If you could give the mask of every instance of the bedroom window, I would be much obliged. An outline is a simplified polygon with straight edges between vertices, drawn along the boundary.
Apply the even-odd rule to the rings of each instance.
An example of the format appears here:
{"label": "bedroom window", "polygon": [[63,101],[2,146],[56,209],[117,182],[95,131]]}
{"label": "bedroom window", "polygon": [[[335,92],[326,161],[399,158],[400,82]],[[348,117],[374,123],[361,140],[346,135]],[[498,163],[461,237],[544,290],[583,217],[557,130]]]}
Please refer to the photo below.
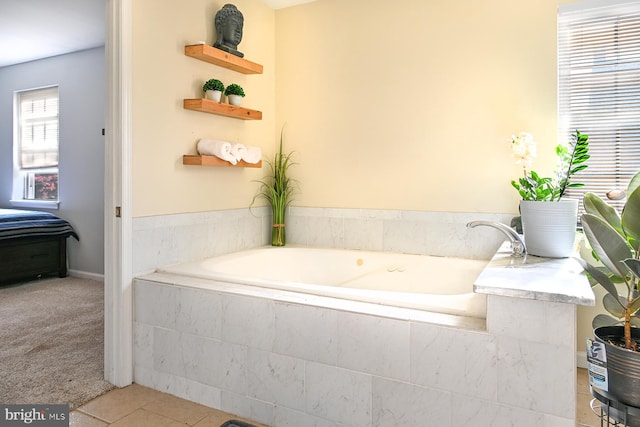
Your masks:
{"label": "bedroom window", "polygon": [[41,89],[15,92],[14,129],[14,158],[13,191],[12,205],[20,207],[34,207],[57,208],[58,200],[58,186],[59,128],[58,87],[49,87]]}
{"label": "bedroom window", "polygon": [[[591,158],[588,162],[589,168],[576,174],[576,182],[585,182],[585,187],[572,189],[566,193],[569,197],[582,199],[583,193],[592,192],[603,198],[608,190],[625,189],[631,177],[640,170],[640,48],[640,1],[619,0],[597,1],[592,0],[561,5],[559,9],[558,24],[559,141],[567,141],[576,129],[589,136]],[[626,200],[609,202],[620,211]]]}

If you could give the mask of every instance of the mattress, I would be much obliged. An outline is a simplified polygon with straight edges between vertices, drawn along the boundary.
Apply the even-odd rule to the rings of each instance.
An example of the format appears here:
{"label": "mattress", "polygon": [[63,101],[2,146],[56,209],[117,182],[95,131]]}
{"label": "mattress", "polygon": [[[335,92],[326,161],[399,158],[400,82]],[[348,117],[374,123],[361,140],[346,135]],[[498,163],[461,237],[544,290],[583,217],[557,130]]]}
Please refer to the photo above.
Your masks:
{"label": "mattress", "polygon": [[79,237],[69,222],[54,215],[48,212],[11,209],[0,209],[0,242],[20,239],[24,240],[51,237],[58,237],[63,238],[71,236],[79,241]]}

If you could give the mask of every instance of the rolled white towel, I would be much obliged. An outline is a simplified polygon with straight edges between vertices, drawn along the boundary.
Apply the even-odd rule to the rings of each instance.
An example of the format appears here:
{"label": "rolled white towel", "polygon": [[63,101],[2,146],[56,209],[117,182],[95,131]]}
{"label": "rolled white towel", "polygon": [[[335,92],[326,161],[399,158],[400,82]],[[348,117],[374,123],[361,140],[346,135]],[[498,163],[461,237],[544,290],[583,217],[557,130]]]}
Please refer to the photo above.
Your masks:
{"label": "rolled white towel", "polygon": [[236,159],[238,161],[242,160],[243,156],[247,149],[245,145],[240,143],[236,143],[232,145],[231,150],[231,155],[233,155]]}
{"label": "rolled white towel", "polygon": [[229,142],[219,140],[209,139],[200,139],[197,145],[197,150],[199,154],[204,155],[213,155],[221,159],[229,162],[234,165],[237,164],[237,160],[231,153],[232,144]]}
{"label": "rolled white towel", "polygon": [[262,158],[261,148],[260,147],[252,146],[246,146],[246,150],[243,154],[242,159],[246,162],[251,164],[255,164],[259,162]]}

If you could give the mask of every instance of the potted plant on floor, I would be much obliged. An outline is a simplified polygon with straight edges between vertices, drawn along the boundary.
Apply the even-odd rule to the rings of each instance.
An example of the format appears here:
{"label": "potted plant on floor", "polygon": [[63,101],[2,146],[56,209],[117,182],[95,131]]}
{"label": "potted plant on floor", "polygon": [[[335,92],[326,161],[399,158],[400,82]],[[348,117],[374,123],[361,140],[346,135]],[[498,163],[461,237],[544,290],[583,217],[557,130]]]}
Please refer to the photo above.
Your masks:
{"label": "potted plant on floor", "polygon": [[203,87],[203,91],[207,100],[208,99],[218,102],[220,102],[222,94],[224,90],[224,84],[220,80],[216,79],[210,79],[204,83]]}
{"label": "potted plant on floor", "polygon": [[[603,305],[610,315],[600,314],[595,317],[592,323],[596,340],[604,344],[606,355],[608,379],[608,394],[626,405],[640,407],[640,328],[640,319],[638,311],[640,306],[640,172],[631,179],[627,192],[627,200],[621,215],[609,204],[594,194],[589,193],[584,196],[585,214],[581,215],[585,237],[592,248],[594,260],[598,261],[601,265],[581,259],[579,261],[588,274],[592,285],[600,284],[607,292],[603,299]],[[640,418],[636,418],[630,425],[640,425]]]}
{"label": "potted plant on floor", "polygon": [[260,197],[265,199],[271,206],[272,210],[272,246],[285,246],[286,242],[286,235],[285,222],[286,210],[292,201],[294,193],[296,189],[296,182],[288,176],[288,170],[294,164],[292,161],[292,153],[287,154],[283,153],[283,131],[281,131],[279,147],[279,151],[275,155],[273,161],[266,161],[270,168],[270,175],[259,181],[260,185],[258,194],[254,198],[251,205]]}
{"label": "potted plant on floor", "polygon": [[577,223],[578,199],[562,199],[567,188],[578,187],[584,184],[571,182],[573,175],[587,167],[588,153],[588,136],[576,131],[567,145],[559,144],[555,149],[558,161],[555,177],[540,177],[534,170],[528,170],[536,154],[536,146],[532,136],[524,132],[512,137],[512,152],[517,161],[523,168],[523,176],[518,180],[512,180],[511,184],[518,192],[522,198],[519,205],[524,236],[527,252],[532,255],[557,258],[573,255]]}
{"label": "potted plant on floor", "polygon": [[245,95],[243,88],[239,85],[234,83],[230,85],[225,89],[224,93],[228,98],[230,105],[240,106],[242,99]]}

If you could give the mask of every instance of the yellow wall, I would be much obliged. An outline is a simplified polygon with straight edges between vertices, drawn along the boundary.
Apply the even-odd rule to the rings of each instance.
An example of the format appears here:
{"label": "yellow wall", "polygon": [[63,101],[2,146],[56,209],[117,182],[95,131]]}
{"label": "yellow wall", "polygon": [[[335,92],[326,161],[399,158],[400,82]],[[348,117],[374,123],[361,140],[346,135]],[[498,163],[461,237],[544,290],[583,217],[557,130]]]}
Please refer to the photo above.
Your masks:
{"label": "yellow wall", "polygon": [[[273,141],[275,132],[275,101],[274,32],[275,12],[258,0],[237,0],[233,2],[244,15],[244,35],[238,49],[250,60],[264,65],[264,75],[244,75],[185,56],[183,46],[201,40],[213,45],[215,38],[213,16],[227,1],[193,0],[178,2],[171,0],[134,0],[133,5],[133,171],[133,213],[134,217],[248,207],[257,187],[251,180],[262,179],[264,169],[202,167],[182,165],[182,154],[196,154],[196,143],[199,138],[208,137],[264,147],[265,154],[273,153]],[[244,106],[263,111],[263,121],[246,121],[186,110],[182,108],[183,98],[200,98],[202,85],[208,78],[218,78],[226,85],[238,82],[245,90]]]}
{"label": "yellow wall", "polygon": [[[248,59],[264,65],[264,75],[246,76],[183,56],[184,45],[197,40],[214,41],[213,16],[225,1],[193,0],[178,3],[167,0],[136,0],[133,4],[133,211],[135,217],[247,207],[257,188],[256,183],[268,170],[186,167],[181,164],[181,154],[195,153],[196,139],[207,136],[261,146],[267,158],[271,159],[281,126],[285,124],[285,149],[295,151],[296,167],[291,170],[303,187],[294,204],[298,206],[492,212],[517,212],[518,195],[508,182],[521,173],[509,153],[509,135],[523,130],[533,133],[538,142],[539,156],[534,169],[548,175],[554,167],[553,148],[556,143],[556,12],[558,0],[465,0],[454,2],[447,0],[321,0],[273,12],[259,0],[239,0],[234,2],[245,15],[245,32],[240,47]],[[263,111],[264,120],[246,122],[182,109],[182,98],[199,97],[202,82],[211,77],[242,84],[248,93],[244,105]]]}
{"label": "yellow wall", "polygon": [[444,211],[516,212],[519,196],[508,182],[520,173],[509,154],[509,135],[524,130],[535,134],[540,154],[536,169],[545,174],[553,172],[553,148],[556,143],[556,1],[470,0],[400,0],[393,2],[378,0],[322,0],[276,13],[277,121],[287,123],[287,146],[299,153],[297,173],[304,190],[295,203],[301,206],[398,209]]}

